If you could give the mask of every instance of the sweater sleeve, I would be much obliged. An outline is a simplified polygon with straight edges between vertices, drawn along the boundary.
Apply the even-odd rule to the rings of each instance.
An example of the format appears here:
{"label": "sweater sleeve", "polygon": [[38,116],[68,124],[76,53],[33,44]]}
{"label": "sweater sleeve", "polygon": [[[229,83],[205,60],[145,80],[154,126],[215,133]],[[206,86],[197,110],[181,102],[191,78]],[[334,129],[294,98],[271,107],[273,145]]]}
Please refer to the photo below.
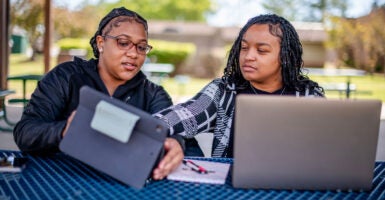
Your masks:
{"label": "sweater sleeve", "polygon": [[221,88],[220,82],[218,80],[214,80],[203,88],[199,93],[185,103],[180,103],[156,113],[154,116],[163,120],[170,126],[170,135],[177,134],[181,135],[187,138],[191,138],[200,133],[204,132],[208,132],[212,131],[215,127],[217,113],[218,109],[218,105],[223,92]]}

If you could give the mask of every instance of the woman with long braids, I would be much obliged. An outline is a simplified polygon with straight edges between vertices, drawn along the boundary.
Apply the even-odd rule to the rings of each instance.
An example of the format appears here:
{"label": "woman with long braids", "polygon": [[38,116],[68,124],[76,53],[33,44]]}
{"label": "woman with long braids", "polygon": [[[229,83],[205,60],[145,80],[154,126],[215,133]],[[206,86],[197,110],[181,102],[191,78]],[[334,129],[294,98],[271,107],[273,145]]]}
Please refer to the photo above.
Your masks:
{"label": "woman with long braids", "polygon": [[[285,19],[279,16],[272,14],[258,16],[251,18],[241,30],[230,51],[223,77],[214,80],[206,86],[196,95],[190,100],[184,103],[178,104],[159,112],[155,116],[160,118],[167,122],[170,127],[171,134],[181,134],[185,139],[192,138],[199,133],[208,132],[212,132],[214,136],[213,142],[212,157],[233,157],[233,130],[235,98],[237,94],[243,94],[286,95],[312,97],[324,97],[323,89],[315,82],[311,81],[307,76],[302,73],[303,66],[302,53],[302,47],[297,33],[292,25]],[[185,156],[189,155],[187,146]]]}

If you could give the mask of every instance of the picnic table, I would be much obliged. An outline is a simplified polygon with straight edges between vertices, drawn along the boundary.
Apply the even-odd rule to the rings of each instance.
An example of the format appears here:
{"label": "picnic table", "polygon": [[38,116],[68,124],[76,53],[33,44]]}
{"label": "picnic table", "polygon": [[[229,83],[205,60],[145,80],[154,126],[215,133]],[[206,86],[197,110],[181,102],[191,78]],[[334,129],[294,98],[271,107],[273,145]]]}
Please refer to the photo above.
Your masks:
{"label": "picnic table", "polygon": [[24,75],[20,75],[10,76],[6,79],[9,80],[13,80],[22,81],[22,93],[23,95],[21,99],[11,99],[10,98],[9,103],[23,103],[23,104],[25,107],[29,100],[26,96],[26,85],[28,81],[38,81],[42,79],[44,75],[30,74],[26,74]]}
{"label": "picnic table", "polygon": [[[343,199],[370,199],[374,200],[381,199],[385,199],[385,162],[376,162],[373,174],[372,189],[368,191],[308,190],[279,190],[257,189],[248,189],[234,188],[232,185],[232,171],[230,170],[226,179],[225,184],[213,184],[194,182],[177,181],[166,179],[158,181],[149,181],[144,188],[139,190],[126,185],[102,172],[96,170],[80,161],[61,153],[50,155],[40,156],[14,151],[0,150],[0,156],[4,156],[24,157],[28,159],[25,169],[21,172],[17,173],[12,173],[0,172],[0,199],[83,199],[85,200],[92,199],[203,199],[290,199],[294,200],[311,199],[332,199],[336,200]],[[187,159],[193,159],[233,165],[233,159],[229,158],[211,158],[187,157]]]}
{"label": "picnic table", "polygon": [[345,92],[346,96],[346,98],[350,98],[351,92],[356,90],[356,86],[355,85],[351,83],[351,77],[354,77],[363,76],[367,73],[363,70],[353,69],[348,69],[328,68],[307,68],[303,71],[308,73],[310,75],[325,76],[346,77],[346,83],[330,83],[325,85],[324,89],[332,91]]}
{"label": "picnic table", "polygon": [[150,80],[158,84],[161,84],[162,80],[170,76],[168,75],[174,71],[174,65],[167,63],[145,63],[142,67],[141,71],[142,70]]}

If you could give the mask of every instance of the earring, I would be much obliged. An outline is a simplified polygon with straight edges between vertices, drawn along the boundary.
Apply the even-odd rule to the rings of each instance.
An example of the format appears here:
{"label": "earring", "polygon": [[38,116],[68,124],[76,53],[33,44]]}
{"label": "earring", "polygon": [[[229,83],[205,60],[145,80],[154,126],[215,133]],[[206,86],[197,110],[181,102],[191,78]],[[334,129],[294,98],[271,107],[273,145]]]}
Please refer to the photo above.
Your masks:
{"label": "earring", "polygon": [[99,53],[102,53],[103,52],[103,48],[99,48]]}

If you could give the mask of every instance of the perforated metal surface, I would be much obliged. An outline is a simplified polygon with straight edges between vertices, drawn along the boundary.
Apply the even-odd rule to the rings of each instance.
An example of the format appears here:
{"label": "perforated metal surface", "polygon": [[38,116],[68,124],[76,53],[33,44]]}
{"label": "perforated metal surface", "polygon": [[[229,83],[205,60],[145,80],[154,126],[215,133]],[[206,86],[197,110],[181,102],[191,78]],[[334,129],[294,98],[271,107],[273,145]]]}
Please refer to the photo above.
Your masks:
{"label": "perforated metal surface", "polygon": [[[373,188],[371,192],[347,192],[325,191],[302,191],[280,190],[256,190],[234,189],[231,185],[231,176],[228,177],[225,185],[205,184],[192,183],[164,180],[149,183],[145,188],[138,190],[129,187],[71,158],[62,154],[49,157],[36,157],[28,155],[29,159],[27,168],[20,173],[0,173],[0,200],[7,199],[84,199],[88,200],[91,199],[385,199],[385,163],[377,163],[374,171]],[[232,159],[203,159],[217,162],[232,163]],[[20,152],[0,151],[0,156],[13,154],[20,156]]]}

